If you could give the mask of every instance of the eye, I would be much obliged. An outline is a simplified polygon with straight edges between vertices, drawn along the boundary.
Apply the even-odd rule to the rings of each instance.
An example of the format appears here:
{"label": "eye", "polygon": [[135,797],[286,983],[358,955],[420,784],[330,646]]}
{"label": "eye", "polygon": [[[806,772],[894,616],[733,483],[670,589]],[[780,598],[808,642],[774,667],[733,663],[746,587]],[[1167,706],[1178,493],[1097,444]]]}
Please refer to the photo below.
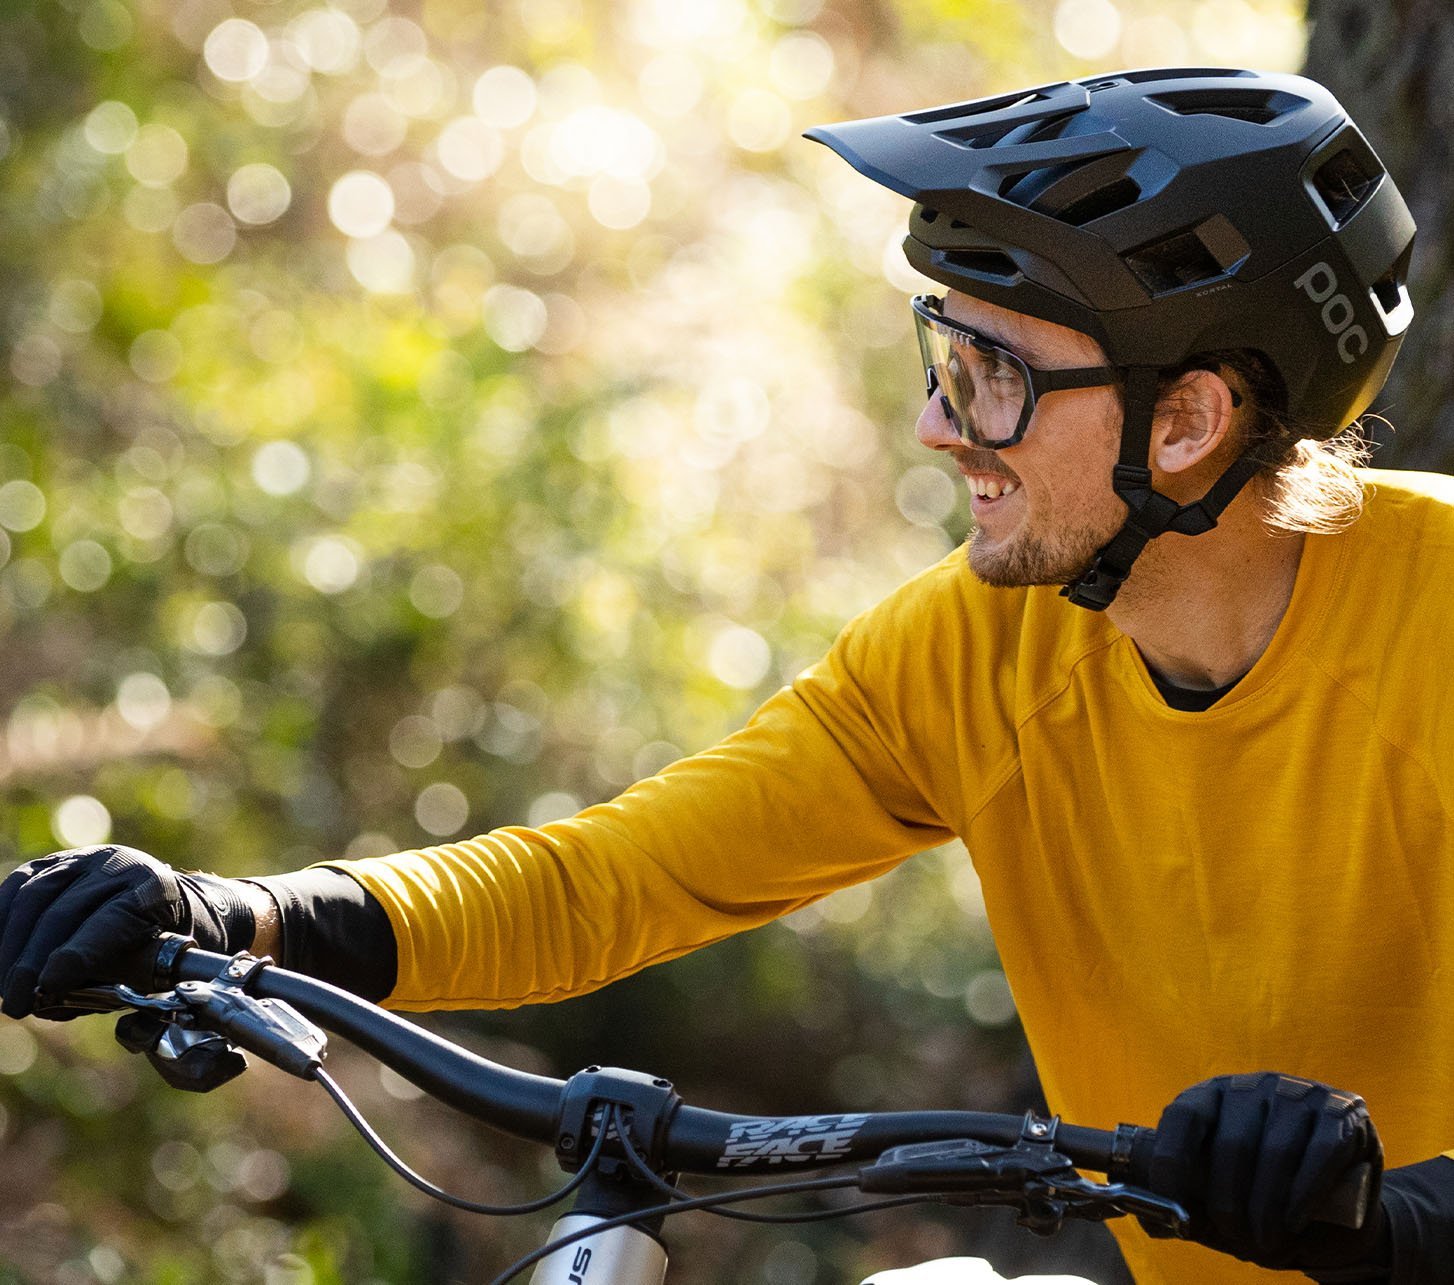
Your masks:
{"label": "eye", "polygon": [[1020,393],[1023,389],[1023,378],[1019,369],[1008,362],[997,359],[989,373],[989,377],[996,394],[1008,397]]}

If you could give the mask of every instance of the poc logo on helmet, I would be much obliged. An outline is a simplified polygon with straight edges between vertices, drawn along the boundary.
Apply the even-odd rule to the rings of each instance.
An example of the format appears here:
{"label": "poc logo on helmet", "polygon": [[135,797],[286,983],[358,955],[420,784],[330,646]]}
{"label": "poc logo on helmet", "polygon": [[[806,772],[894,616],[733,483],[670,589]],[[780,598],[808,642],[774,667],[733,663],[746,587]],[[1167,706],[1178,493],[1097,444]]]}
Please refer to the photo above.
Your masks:
{"label": "poc logo on helmet", "polygon": [[1295,284],[1312,302],[1322,304],[1321,316],[1324,327],[1330,334],[1338,337],[1337,349],[1343,363],[1351,363],[1368,351],[1369,339],[1362,325],[1354,324],[1354,308],[1348,297],[1339,291],[1336,275],[1326,262],[1317,262],[1296,279]]}

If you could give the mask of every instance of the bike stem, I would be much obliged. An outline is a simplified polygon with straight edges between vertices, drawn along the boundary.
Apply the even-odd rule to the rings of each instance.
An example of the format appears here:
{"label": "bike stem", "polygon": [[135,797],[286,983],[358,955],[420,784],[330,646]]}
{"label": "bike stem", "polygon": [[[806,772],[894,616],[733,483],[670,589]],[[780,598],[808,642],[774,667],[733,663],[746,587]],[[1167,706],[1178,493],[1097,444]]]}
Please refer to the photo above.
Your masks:
{"label": "bike stem", "polygon": [[[649,1230],[638,1226],[616,1226],[579,1239],[544,1258],[535,1269],[529,1285],[663,1285],[667,1266],[667,1251],[659,1236],[660,1216],[649,1223]],[[645,1184],[594,1173],[581,1186],[571,1212],[559,1218],[550,1231],[550,1241],[581,1232],[591,1226],[628,1213],[660,1204],[661,1195]]]}

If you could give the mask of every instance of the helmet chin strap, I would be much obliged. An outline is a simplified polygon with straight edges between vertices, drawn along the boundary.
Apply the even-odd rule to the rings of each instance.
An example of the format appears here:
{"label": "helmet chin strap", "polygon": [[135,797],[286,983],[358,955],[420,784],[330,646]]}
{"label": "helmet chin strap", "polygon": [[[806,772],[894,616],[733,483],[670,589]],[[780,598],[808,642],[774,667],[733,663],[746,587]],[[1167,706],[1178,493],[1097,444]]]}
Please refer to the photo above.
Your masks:
{"label": "helmet chin strap", "polygon": [[1202,498],[1184,506],[1154,489],[1149,462],[1159,369],[1152,367],[1129,367],[1118,463],[1113,468],[1113,491],[1128,506],[1128,518],[1118,533],[1098,551],[1087,570],[1060,590],[1071,603],[1097,612],[1106,609],[1114,600],[1143,549],[1153,539],[1167,531],[1196,536],[1214,528],[1221,513],[1262,466],[1250,451],[1242,453]]}

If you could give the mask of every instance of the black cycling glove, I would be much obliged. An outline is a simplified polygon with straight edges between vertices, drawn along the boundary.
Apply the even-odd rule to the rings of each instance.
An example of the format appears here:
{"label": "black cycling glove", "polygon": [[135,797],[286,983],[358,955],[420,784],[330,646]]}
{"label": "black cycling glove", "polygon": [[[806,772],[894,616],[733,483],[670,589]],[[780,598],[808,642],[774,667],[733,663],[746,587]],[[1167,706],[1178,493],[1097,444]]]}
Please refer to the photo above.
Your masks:
{"label": "black cycling glove", "polygon": [[[1185,1090],[1163,1111],[1149,1168],[1149,1187],[1182,1203],[1191,1216],[1191,1238],[1214,1249],[1271,1269],[1336,1269],[1357,1264],[1372,1280],[1380,1257],[1388,1252],[1384,1213],[1378,1198],[1382,1167],[1382,1146],[1362,1098],[1310,1080],[1264,1072],[1216,1077]],[[1368,1164],[1372,1186],[1365,1224],[1356,1231],[1316,1220],[1329,1195],[1357,1165]]]}
{"label": "black cycling glove", "polygon": [[250,946],[255,930],[253,913],[233,881],[212,875],[180,873],[137,849],[112,844],[57,853],[22,865],[0,882],[0,1012],[17,1019],[34,1011],[36,989],[55,996],[99,980],[107,980],[123,960],[158,930],[188,933],[205,949],[230,953]]}

